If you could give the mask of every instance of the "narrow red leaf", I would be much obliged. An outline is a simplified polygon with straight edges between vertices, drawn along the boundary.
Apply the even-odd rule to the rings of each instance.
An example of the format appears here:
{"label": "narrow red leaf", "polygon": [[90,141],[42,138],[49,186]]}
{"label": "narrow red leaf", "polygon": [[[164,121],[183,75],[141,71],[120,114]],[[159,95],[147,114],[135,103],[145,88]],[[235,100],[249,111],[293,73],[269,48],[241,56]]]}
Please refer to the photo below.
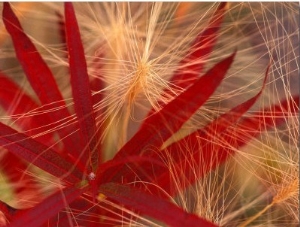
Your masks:
{"label": "narrow red leaf", "polygon": [[[115,206],[116,205],[110,205],[117,203],[108,198],[106,199],[112,204],[107,203],[103,204],[96,204],[92,202],[93,198],[88,195],[84,194],[82,196],[71,203],[67,208],[63,210],[50,220],[46,223],[45,227],[59,226],[66,227],[82,226],[87,227],[106,227],[119,226],[121,220],[131,220],[135,218],[135,217],[131,215],[126,212],[120,212],[120,209]],[[70,224],[70,213],[72,212],[71,218],[73,223]],[[103,210],[103,205],[105,207]],[[73,224],[76,223],[76,225]]]}
{"label": "narrow red leaf", "polygon": [[[0,73],[0,103],[1,107],[7,111],[11,115],[23,114],[29,111],[38,107],[38,105],[28,96],[13,82]],[[8,152],[1,158],[0,162],[0,166],[1,170],[6,176],[10,182],[25,182],[33,184],[34,181],[32,177],[22,173],[20,170],[24,170],[28,167],[23,161],[13,154]],[[21,119],[15,122],[21,129],[25,131],[31,129],[31,127],[38,127],[42,126],[42,122],[40,122],[41,118],[27,117],[21,117]],[[14,188],[16,194],[26,189],[25,183],[24,185]],[[51,138],[48,134],[46,139],[44,136],[40,142],[45,141],[43,142],[50,141]],[[32,135],[32,131],[27,131],[28,135]],[[41,139],[40,137],[36,139]]]}
{"label": "narrow red leaf", "polygon": [[[72,227],[77,226],[94,227],[103,226],[101,222],[101,226],[99,223],[100,217],[100,213],[99,208],[96,204],[92,202],[92,198],[91,198],[84,194],[82,194],[82,196],[78,198],[71,203],[54,216],[45,223],[45,227],[59,226],[64,227]],[[70,222],[70,221],[70,216],[72,220],[72,222]],[[70,215],[71,213],[72,211],[72,215]]]}
{"label": "narrow red leaf", "polygon": [[[101,60],[102,56],[103,58],[103,53],[99,52],[95,57],[93,61],[93,67],[92,65],[94,77],[90,82],[90,89],[98,93],[93,96],[93,104],[97,104],[101,102],[103,99],[103,93],[99,92],[100,91],[105,87],[104,84],[103,79],[101,74],[101,70],[103,67]],[[102,113],[98,113],[99,116]]]}
{"label": "narrow red leaf", "polygon": [[289,100],[285,100],[281,101],[278,105],[273,105],[272,107],[264,109],[260,111],[252,117],[248,117],[243,119],[235,128],[234,138],[230,133],[227,137],[229,137],[236,140],[236,146],[240,147],[246,144],[254,137],[261,133],[261,131],[270,129],[271,128],[276,127],[286,121],[286,117],[300,113],[299,112],[299,96],[292,96]]}
{"label": "narrow red leaf", "polygon": [[[58,88],[51,71],[50,70],[31,41],[24,32],[22,28],[20,23],[12,10],[9,3],[3,3],[3,21],[7,30],[11,36],[15,49],[17,57],[32,86],[42,103],[47,104],[51,103],[55,101],[59,101],[63,100],[63,99]],[[68,116],[70,114],[64,114]]]}
{"label": "narrow red leaf", "polygon": [[[160,148],[164,141],[165,141],[175,132],[191,117],[214,92],[221,82],[232,63],[235,55],[235,53],[217,64],[203,76],[197,80],[194,84],[168,104],[160,111],[146,120],[143,125],[130,141],[127,142],[116,155],[114,159],[119,159],[131,155],[145,155],[145,150],[149,147],[148,151],[154,148]],[[110,180],[116,172],[122,173],[123,172],[116,168],[115,173],[107,174],[106,180]]]}
{"label": "narrow red leaf", "polygon": [[113,200],[135,210],[139,212],[143,215],[149,216],[163,222],[168,225],[174,227],[183,227],[181,226],[198,227],[200,226],[205,227],[214,227],[218,226],[214,224],[193,214],[190,214],[168,201],[163,200],[155,196],[135,188],[124,185],[113,183],[108,183],[100,186],[98,192]]}
{"label": "narrow red leaf", "polygon": [[7,126],[0,122],[0,146],[4,147],[17,156],[24,159],[32,164],[57,177],[62,178],[67,181],[72,183],[76,183],[83,178],[83,174],[77,170],[75,166],[62,158],[54,151],[50,148],[19,132]]}
{"label": "narrow red leaf", "polygon": [[82,188],[78,188],[73,186],[69,186],[60,191],[55,193],[34,207],[25,211],[18,213],[13,219],[9,227],[22,227],[26,226],[35,227],[39,227],[46,222],[55,215],[62,209],[82,195],[86,191],[88,187],[86,186]]}
{"label": "narrow red leaf", "polygon": [[209,23],[207,27],[203,32],[198,34],[198,35],[191,46],[191,49],[189,54],[184,57],[179,64],[179,67],[173,76],[170,81],[176,85],[180,87],[185,88],[192,84],[197,79],[203,68],[205,60],[211,52],[216,42],[219,30],[223,19],[226,8],[227,3],[222,1],[214,14],[213,14]]}
{"label": "narrow red leaf", "polygon": [[[185,175],[181,182],[174,187],[169,183],[172,182],[170,172],[164,172],[155,182],[162,187],[173,196],[181,189],[183,189],[194,182],[208,172],[214,169],[225,162],[230,157],[235,153],[235,149],[238,149],[247,144],[252,139],[259,135],[262,131],[269,130],[270,128],[278,126],[284,122],[286,117],[288,114],[297,113],[299,106],[299,97],[294,97],[289,100],[282,101],[279,105],[275,105],[270,108],[259,111],[258,116],[244,118],[235,126],[234,131],[231,127],[230,131],[226,130],[222,132],[220,130],[218,135],[214,134],[215,138],[212,142],[211,137],[200,132],[197,134],[193,134],[185,139],[185,143],[194,144],[194,148],[195,154],[188,156],[181,153],[181,157],[177,155],[183,150],[179,146],[180,143],[172,145],[167,149],[169,153],[174,154],[175,171],[178,173],[184,173]],[[187,160],[192,161],[194,165],[193,168],[200,170],[196,175],[195,172],[191,173],[189,167],[184,164]],[[290,111],[284,111],[291,107]],[[179,159],[182,161],[176,163]],[[223,144],[229,144],[227,146]]]}
{"label": "narrow red leaf", "polygon": [[[49,113],[49,117],[52,121],[52,123],[59,122],[63,119],[69,119],[70,115],[67,109],[63,98],[59,90],[51,71],[44,61],[32,42],[24,32],[18,19],[12,10],[9,3],[4,2],[3,5],[3,22],[12,39],[14,46],[16,55],[32,87],[43,105],[50,105],[52,109],[58,109]],[[62,127],[62,129],[58,131],[62,140],[66,143],[66,147],[73,152],[82,150],[78,141],[74,136],[70,137],[66,136],[73,132]]]}
{"label": "narrow red leaf", "polygon": [[[52,120],[52,124],[56,124],[62,121],[62,119],[69,119],[71,118],[70,114],[65,105],[64,100],[59,90],[52,73],[31,41],[24,32],[18,19],[12,10],[9,4],[5,2],[3,5],[3,22],[12,39],[17,57],[33,89],[44,107],[46,113],[49,109],[55,110],[50,113],[48,118]],[[57,131],[69,152],[78,153],[82,150],[82,145],[80,144],[80,140],[74,132],[74,128],[69,125],[70,129],[64,127]],[[73,133],[73,137],[68,137],[71,133]]]}
{"label": "narrow red leaf", "polygon": [[117,154],[115,158],[120,158],[126,154],[142,154],[144,148],[149,147],[156,147],[158,148],[192,116],[208,99],[212,95],[223,79],[227,71],[230,67],[233,61],[235,53],[216,65],[200,78],[188,89],[177,97],[156,114],[145,120],[144,125],[135,135]]}
{"label": "narrow red leaf", "polygon": [[[202,149],[202,146],[206,146],[210,147],[222,133],[232,125],[237,123],[241,116],[248,111],[260,96],[265,86],[269,70],[268,66],[261,90],[255,96],[225,113],[201,129],[172,144],[165,150],[158,152],[155,151],[148,154],[150,158],[160,160],[168,160],[174,169],[180,169],[185,162],[186,164],[187,154],[185,149],[181,149],[187,144],[193,144],[193,151],[197,152]],[[154,183],[153,178],[159,178],[154,181],[168,192],[171,193],[167,188],[169,188],[171,176],[173,173],[169,170],[167,166],[163,167],[157,165],[149,166],[145,165],[141,166],[127,164],[127,173],[123,167],[122,176],[117,182],[125,181],[131,182],[138,175],[139,179],[144,180],[149,180]],[[187,175],[191,172],[196,172],[187,170],[186,169],[183,174]],[[147,173],[143,179],[142,172]],[[205,163],[197,163],[200,165],[205,165]],[[209,163],[209,159],[205,161]],[[202,159],[198,161],[203,161]]]}
{"label": "narrow red leaf", "polygon": [[[13,217],[13,216],[19,211],[11,207],[7,204],[1,201],[0,202],[0,213],[1,213],[1,211],[5,217],[5,219],[7,222],[7,223],[11,222],[11,221]],[[0,219],[1,218],[1,214],[0,214]],[[0,224],[2,224],[1,221]]]}
{"label": "narrow red leaf", "polygon": [[[54,132],[45,134],[44,132],[50,130],[54,126],[48,123],[50,122],[47,113],[41,113],[32,115],[27,113],[31,111],[36,111],[41,109],[37,103],[29,96],[16,84],[0,72],[0,105],[11,115],[19,115],[20,117],[13,122],[21,129],[22,129],[23,133],[30,136],[35,135],[35,140],[41,143],[52,147],[55,151],[75,164],[84,172],[84,167],[80,166],[80,163],[76,164],[77,160],[65,155],[68,152],[62,152],[59,146],[54,139]],[[10,167],[3,170],[7,175],[13,183],[14,182],[18,182],[21,178],[24,178],[24,180],[29,180],[32,178],[24,174],[17,170],[22,169],[26,169],[26,166],[22,160],[10,153],[7,153],[0,163],[5,163],[6,167],[7,165]],[[37,136],[40,132],[41,136]],[[20,179],[18,180],[12,181],[14,179]],[[22,115],[27,114],[26,117]]]}
{"label": "narrow red leaf", "polygon": [[[46,126],[45,122],[49,122],[48,115],[46,114],[42,114],[27,116],[22,116],[31,111],[39,109],[39,105],[29,96],[16,84],[0,72],[0,104],[8,114],[13,115],[19,115],[20,117],[14,121],[26,134],[31,136],[36,135],[42,132],[45,132],[51,128]],[[51,145],[50,143],[52,140],[53,134],[45,134],[36,138],[36,139],[44,144]]]}
{"label": "narrow red leaf", "polygon": [[[159,154],[162,157],[168,157],[172,159],[173,165],[176,170],[182,167],[186,161],[187,157],[186,153],[181,149],[187,144],[193,144],[193,151],[198,152],[206,147],[211,147],[230,126],[236,124],[239,119],[250,109],[260,96],[265,86],[269,71],[269,66],[266,71],[264,80],[260,91],[255,96],[248,100],[233,108],[229,111],[223,114],[215,120],[208,124],[203,128],[170,145],[170,146]],[[167,181],[171,179],[171,171],[161,171],[161,175],[157,181],[158,182],[165,182],[166,185],[168,185]],[[201,161],[198,165],[206,165],[210,163],[210,159],[203,160],[202,155],[200,160],[198,157],[198,162]],[[157,170],[155,174],[158,174]],[[191,171],[187,171],[186,174]],[[204,167],[200,169],[205,169]]]}
{"label": "narrow red leaf", "polygon": [[[147,163],[152,166],[157,166],[164,167],[164,163],[155,157],[153,159],[152,157],[132,156],[128,156],[128,157],[121,159],[115,160],[113,159],[101,164],[96,175],[97,176],[96,180],[96,184],[99,185],[102,179],[107,173],[107,171],[108,171],[115,168],[126,166],[126,167],[138,165],[141,166],[145,165]],[[134,174],[136,174],[134,170],[129,168],[130,169],[125,168],[131,173],[131,175],[137,176]],[[147,174],[146,172],[143,174]],[[141,169],[138,170],[141,171]]]}
{"label": "narrow red leaf", "polygon": [[17,182],[19,183],[12,188],[12,189],[16,195],[23,192],[29,188],[28,185],[30,185],[32,190],[36,187],[37,187],[34,177],[27,174],[24,174],[24,169],[25,171],[28,167],[26,163],[18,157],[13,154],[9,152],[8,151],[0,160],[0,171],[5,174],[5,176],[8,180],[9,182],[13,184]]}
{"label": "narrow red leaf", "polygon": [[[205,61],[208,57],[216,43],[218,32],[221,26],[226,9],[227,3],[222,1],[214,14],[213,14],[211,19],[206,29],[202,32],[200,32],[193,42],[190,49],[188,54],[179,62],[179,66],[170,80],[174,87],[179,87],[184,89],[191,85],[196,81],[203,69]],[[164,90],[162,94],[163,97],[167,97],[171,95],[171,90]],[[153,109],[149,112],[148,117],[152,115],[156,111]],[[158,105],[162,107],[167,105],[160,101]]]}
{"label": "narrow red leaf", "polygon": [[[29,115],[23,116],[25,114],[31,111],[38,110],[39,106],[33,99],[29,96],[16,84],[0,72],[0,104],[4,110],[5,110],[11,115],[19,115],[20,117],[16,120],[14,122],[25,134],[30,136],[37,135],[50,129],[52,126],[45,126],[45,122],[49,122],[48,115],[46,114]],[[31,185],[32,186],[36,184],[33,177],[28,175],[21,171],[27,169],[27,165],[24,161],[13,154],[9,152],[2,157],[0,161],[1,171],[5,174],[9,181],[13,183],[18,182],[25,182],[22,184],[17,184],[21,186],[17,186],[13,188],[16,194],[20,193],[26,189],[27,185]],[[53,139],[53,133],[49,133],[45,134],[44,133],[37,137],[36,136],[35,140],[48,146],[54,147],[56,151],[59,151],[58,146],[53,145],[55,141]],[[34,186],[30,188],[34,191]]]}
{"label": "narrow red leaf", "polygon": [[75,107],[76,114],[78,119],[81,134],[85,147],[85,148],[81,157],[84,163],[90,164],[90,171],[95,172],[98,167],[98,162],[101,155],[97,145],[98,142],[96,124],[95,119],[95,115],[93,109],[93,105],[90,88],[86,62],[78,25],[73,6],[71,2],[67,2],[65,5],[65,15],[66,37],[67,44],[69,55],[69,61],[71,77],[71,81],[72,91]]}

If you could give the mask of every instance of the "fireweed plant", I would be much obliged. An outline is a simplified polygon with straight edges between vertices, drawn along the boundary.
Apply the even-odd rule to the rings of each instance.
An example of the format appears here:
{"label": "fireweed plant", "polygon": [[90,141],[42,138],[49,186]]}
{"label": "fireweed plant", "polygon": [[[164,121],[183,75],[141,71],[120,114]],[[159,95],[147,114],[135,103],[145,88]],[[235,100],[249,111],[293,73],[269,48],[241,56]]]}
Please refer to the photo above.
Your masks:
{"label": "fireweed plant", "polygon": [[[160,3],[3,3],[2,12],[0,95],[1,114],[0,125],[0,226],[204,226],[298,226],[298,124],[299,94],[297,86],[298,54],[298,7],[296,3]],[[40,37],[44,33],[47,39]]]}

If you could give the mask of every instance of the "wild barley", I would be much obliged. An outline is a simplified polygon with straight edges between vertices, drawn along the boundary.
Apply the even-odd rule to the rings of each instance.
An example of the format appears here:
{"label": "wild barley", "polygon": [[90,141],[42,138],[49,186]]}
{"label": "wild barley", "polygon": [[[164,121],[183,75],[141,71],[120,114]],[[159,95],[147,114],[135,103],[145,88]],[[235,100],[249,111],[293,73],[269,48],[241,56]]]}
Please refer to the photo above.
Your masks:
{"label": "wild barley", "polygon": [[1,123],[0,128],[1,161],[0,196],[0,226],[235,226],[295,226],[299,224],[298,213],[298,135],[299,81],[298,74],[299,40],[298,9],[296,3],[106,3],[4,3],[0,42],[2,51],[0,82]]}

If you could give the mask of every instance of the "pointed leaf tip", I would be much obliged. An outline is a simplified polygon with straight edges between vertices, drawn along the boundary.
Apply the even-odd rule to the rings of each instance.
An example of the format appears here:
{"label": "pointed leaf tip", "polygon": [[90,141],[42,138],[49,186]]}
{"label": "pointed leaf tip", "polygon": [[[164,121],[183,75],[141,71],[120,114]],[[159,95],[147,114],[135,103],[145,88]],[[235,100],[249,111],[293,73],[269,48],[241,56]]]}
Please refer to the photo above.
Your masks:
{"label": "pointed leaf tip", "polygon": [[224,78],[234,59],[236,52],[225,59],[218,63],[203,76],[196,81],[192,86],[178,96],[168,104],[160,111],[151,117],[145,120],[143,126],[136,134],[121,150],[115,157],[121,156],[123,152],[129,152],[130,154],[142,152],[142,149],[148,146],[159,147],[191,117],[211,96],[217,88]]}
{"label": "pointed leaf tip", "polygon": [[[180,87],[183,89],[185,89],[196,81],[199,76],[202,72],[204,65],[205,61],[209,56],[213,49],[217,41],[218,36],[219,32],[228,4],[225,2],[221,2],[216,11],[211,17],[209,23],[202,33],[201,30],[195,38],[185,57],[179,62],[179,66],[170,80],[171,83],[176,87]],[[163,97],[171,95],[171,90],[167,89],[163,91],[161,96]],[[148,117],[152,115],[155,111],[153,107],[149,112]],[[163,107],[163,106],[167,105],[161,101],[159,101],[159,106]]]}
{"label": "pointed leaf tip", "polygon": [[78,25],[75,13],[73,6],[71,2],[65,2],[65,22],[66,36],[67,46],[69,54],[69,67],[71,75],[71,81],[72,91],[76,113],[79,123],[80,130],[82,139],[86,148],[83,151],[83,155],[80,156],[84,163],[89,165],[90,170],[95,172],[98,166],[99,158],[102,158],[97,144],[99,140],[98,140],[95,116],[93,108],[93,102],[89,82],[89,78],[87,70],[87,66],[83,47],[81,39]]}
{"label": "pointed leaf tip", "polygon": [[[54,77],[50,69],[47,65],[31,40],[24,31],[18,19],[12,9],[9,3],[4,3],[2,15],[4,24],[11,37],[17,58],[24,71],[27,78],[44,108],[45,113],[49,112],[48,108],[52,108],[48,116],[52,124],[56,124],[64,119],[70,119],[71,117],[69,112],[65,104],[64,99],[58,87]],[[79,152],[81,149],[74,133],[73,137],[67,136],[73,133],[67,127],[63,127],[57,131],[65,146],[68,147],[70,151]]]}
{"label": "pointed leaf tip", "polygon": [[[178,131],[183,124],[208,100],[217,88],[224,78],[234,59],[236,52],[235,52],[214,66],[204,75],[198,79],[195,83],[169,103],[161,110],[146,120],[145,121],[139,131],[135,134],[131,140],[126,143],[116,155],[113,159],[121,159],[130,155],[145,155],[146,148],[151,147],[155,147],[159,149],[164,142],[175,132]],[[115,180],[120,178],[123,172],[119,170],[129,168],[125,166],[122,168],[117,168],[106,175],[103,180],[107,182],[114,178]],[[204,83],[207,86],[203,86]]]}

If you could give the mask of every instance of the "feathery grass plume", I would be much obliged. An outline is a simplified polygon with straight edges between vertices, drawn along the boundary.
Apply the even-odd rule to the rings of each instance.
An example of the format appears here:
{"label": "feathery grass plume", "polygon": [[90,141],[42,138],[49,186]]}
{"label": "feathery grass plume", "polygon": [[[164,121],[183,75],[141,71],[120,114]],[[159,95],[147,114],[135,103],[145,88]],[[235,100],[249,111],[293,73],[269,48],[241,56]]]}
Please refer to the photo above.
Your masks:
{"label": "feathery grass plume", "polygon": [[123,2],[77,3],[1,3],[2,18],[0,32],[1,58],[0,67],[0,226],[210,226],[299,226],[299,166],[298,161],[299,113],[299,38],[298,5],[294,3],[207,3]]}

